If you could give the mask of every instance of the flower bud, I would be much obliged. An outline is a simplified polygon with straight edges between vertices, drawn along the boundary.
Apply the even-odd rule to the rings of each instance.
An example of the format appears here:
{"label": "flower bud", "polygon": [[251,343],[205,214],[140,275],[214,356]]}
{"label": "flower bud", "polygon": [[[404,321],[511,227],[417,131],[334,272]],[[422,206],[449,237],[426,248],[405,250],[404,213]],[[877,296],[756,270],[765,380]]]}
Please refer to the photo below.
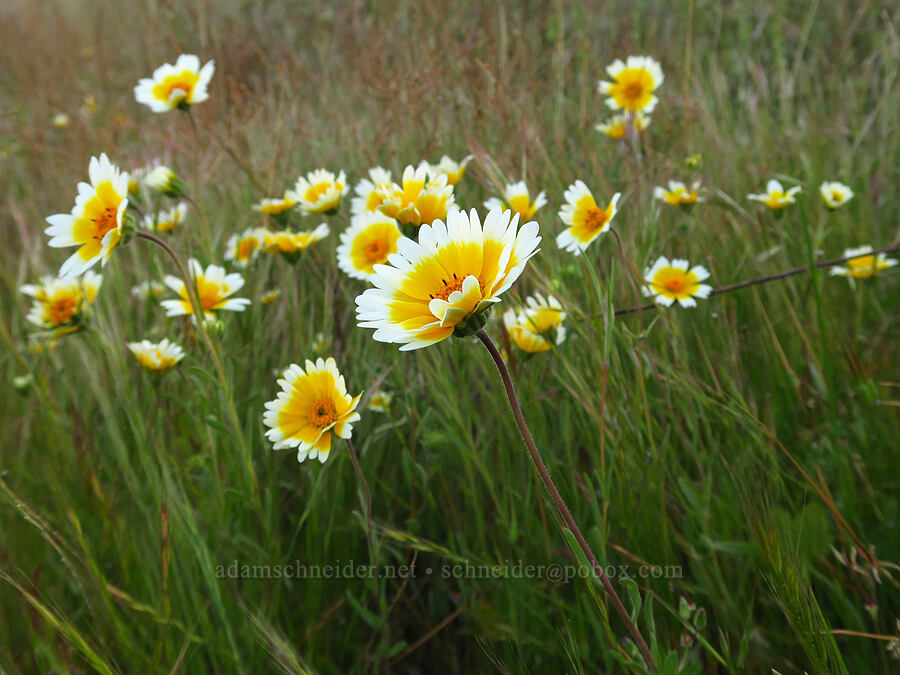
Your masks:
{"label": "flower bud", "polygon": [[160,165],[148,173],[144,180],[148,188],[171,198],[178,198],[184,194],[184,186],[182,182],[174,172],[168,166]]}
{"label": "flower bud", "polygon": [[203,329],[209,334],[221,337],[225,331],[225,325],[221,320],[216,317],[206,317],[203,322]]}

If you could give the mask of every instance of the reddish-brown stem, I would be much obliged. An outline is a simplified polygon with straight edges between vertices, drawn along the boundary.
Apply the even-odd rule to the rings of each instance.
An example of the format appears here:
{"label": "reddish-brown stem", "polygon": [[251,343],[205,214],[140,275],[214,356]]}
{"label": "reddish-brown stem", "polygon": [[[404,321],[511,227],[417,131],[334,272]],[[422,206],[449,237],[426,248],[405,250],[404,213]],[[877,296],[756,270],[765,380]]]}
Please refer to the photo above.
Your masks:
{"label": "reddish-brown stem", "polygon": [[482,329],[475,334],[490,354],[500,374],[514,418],[527,448],[534,466],[551,497],[552,501],[568,530],[572,533],[604,587],[615,609],[625,623],[651,672],[658,673],[656,666],[649,648],[618,596],[611,582],[604,572],[571,514],[551,477],[529,430],[523,414],[508,370],[500,353],[486,332]]}

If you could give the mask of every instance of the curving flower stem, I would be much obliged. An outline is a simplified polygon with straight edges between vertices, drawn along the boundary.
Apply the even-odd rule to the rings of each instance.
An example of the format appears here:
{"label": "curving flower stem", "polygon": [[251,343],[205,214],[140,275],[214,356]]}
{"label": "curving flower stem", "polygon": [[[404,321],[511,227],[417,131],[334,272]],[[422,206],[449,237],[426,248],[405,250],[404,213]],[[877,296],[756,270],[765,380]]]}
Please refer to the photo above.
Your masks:
{"label": "curving flower stem", "polygon": [[528,450],[533,463],[567,528],[571,531],[604,587],[615,609],[625,623],[651,672],[659,673],[649,648],[621,601],[612,585],[582,534],[553,481],[545,465],[528,428],[508,370],[500,353],[487,333],[482,329],[475,334],[490,354],[500,374],[514,418]]}
{"label": "curving flower stem", "polygon": [[205,318],[200,300],[196,282],[173,249],[163,240],[148,232],[137,230],[135,237],[147,240],[162,248],[174,262],[183,281],[189,298],[197,328],[212,358],[219,379],[225,395],[229,417],[235,433],[238,439],[241,451],[251,482],[254,496],[258,495],[258,484],[246,444],[243,435],[236,410],[220,356],[204,325]]}

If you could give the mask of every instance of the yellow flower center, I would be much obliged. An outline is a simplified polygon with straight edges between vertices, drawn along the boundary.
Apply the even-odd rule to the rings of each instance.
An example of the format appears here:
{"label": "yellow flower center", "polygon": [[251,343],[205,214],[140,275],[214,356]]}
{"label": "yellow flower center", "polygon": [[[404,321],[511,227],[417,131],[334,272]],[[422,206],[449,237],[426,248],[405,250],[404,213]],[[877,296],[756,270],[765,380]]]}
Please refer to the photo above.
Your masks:
{"label": "yellow flower center", "polygon": [[162,82],[154,86],[152,92],[157,99],[164,101],[169,102],[174,91],[179,90],[184,92],[183,100],[188,98],[192,92],[195,85],[199,79],[199,75],[190,71],[183,71],[182,73],[165,78]]}
{"label": "yellow flower center", "polygon": [[860,257],[849,260],[847,264],[853,271],[860,272],[875,271],[875,258],[872,254]]}
{"label": "yellow flower center", "polygon": [[48,312],[49,317],[54,325],[59,325],[67,323],[72,319],[78,308],[78,300],[74,297],[66,297],[54,301],[49,305]]}
{"label": "yellow flower center", "polygon": [[307,201],[314,202],[327,192],[332,185],[330,182],[321,182],[310,186],[305,193],[305,198]]}
{"label": "yellow flower center", "polygon": [[109,204],[99,212],[96,218],[92,219],[94,223],[95,227],[93,238],[101,242],[106,233],[117,227],[118,204],[115,205]]}
{"label": "yellow flower center", "polygon": [[608,220],[608,215],[606,210],[596,207],[589,210],[586,215],[584,224],[585,228],[592,232],[601,229]]}
{"label": "yellow flower center", "polygon": [[309,413],[309,421],[311,425],[320,428],[324,428],[335,422],[337,418],[337,412],[336,407],[332,399],[327,397],[319,399],[313,403]]}
{"label": "yellow flower center", "polygon": [[841,202],[843,199],[843,195],[840,193],[836,191],[832,191],[831,194],[832,200],[835,202]]}
{"label": "yellow flower center", "polygon": [[383,239],[378,239],[370,242],[364,248],[364,257],[370,262],[380,262],[386,259],[388,248],[388,243]]}
{"label": "yellow flower center", "polygon": [[223,300],[223,292],[218,284],[212,283],[201,277],[197,279],[198,290],[198,294],[200,298],[201,304],[204,310],[211,310]]}
{"label": "yellow flower center", "polygon": [[189,98],[200,77],[197,73],[193,73],[186,69],[177,75],[171,75],[158,84],[153,89],[153,95],[161,101],[168,101],[172,98],[172,94],[177,88],[185,93],[182,100]]}

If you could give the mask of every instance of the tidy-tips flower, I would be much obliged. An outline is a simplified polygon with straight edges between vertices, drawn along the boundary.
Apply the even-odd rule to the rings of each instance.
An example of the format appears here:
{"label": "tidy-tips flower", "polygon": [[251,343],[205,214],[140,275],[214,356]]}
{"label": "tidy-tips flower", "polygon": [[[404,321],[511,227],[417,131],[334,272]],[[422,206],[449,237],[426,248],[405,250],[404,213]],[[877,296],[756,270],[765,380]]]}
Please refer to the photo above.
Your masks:
{"label": "tidy-tips flower", "polygon": [[676,302],[684,307],[696,307],[696,298],[707,298],[712,291],[712,286],[701,283],[710,276],[708,271],[701,265],[691,267],[688,261],[683,259],[674,259],[670,261],[664,257],[660,257],[653,265],[644,272],[644,280],[646,285],[642,287],[642,292],[646,297],[650,297],[657,303],[664,306],[669,306]]}
{"label": "tidy-tips flower", "polygon": [[278,300],[281,296],[281,290],[276,288],[267,291],[263,293],[260,297],[260,304],[270,304]]}
{"label": "tidy-tips flower", "polygon": [[[595,125],[595,129],[600,132],[613,139],[618,140],[625,138],[628,124],[629,115],[624,113],[614,115],[605,122]],[[640,111],[633,114],[632,122],[633,130],[637,133],[646,129],[651,124],[651,118]]]}
{"label": "tidy-tips flower", "polygon": [[264,198],[259,202],[252,206],[253,210],[257,211],[265,215],[271,216],[279,220],[283,220],[297,205],[297,201],[293,197],[289,191],[282,198]]}
{"label": "tidy-tips flower", "polygon": [[[243,311],[251,300],[244,298],[231,298],[233,294],[243,287],[245,279],[238,273],[227,274],[224,268],[211,264],[204,270],[196,259],[190,258],[189,269],[195,281],[200,303],[205,317],[213,320],[215,310]],[[169,288],[179,295],[179,299],[162,300],[161,304],[166,310],[166,316],[192,315],[193,311],[190,296],[183,280],[168,274],[163,281]]]}
{"label": "tidy-tips flower", "polygon": [[56,278],[51,276],[43,276],[38,284],[26,284],[19,288],[20,292],[33,298],[34,302],[26,318],[30,322],[45,329],[54,331],[70,327],[74,327],[81,323],[87,306],[94,302],[102,282],[102,276],[88,269],[81,277]]}
{"label": "tidy-tips flower", "polygon": [[836,276],[844,276],[853,279],[862,279],[869,278],[884,270],[897,265],[897,260],[889,258],[883,253],[874,254],[872,246],[864,245],[857,248],[844,249],[843,258],[852,258],[846,262],[845,266],[836,266],[831,268],[830,274]]}
{"label": "tidy-tips flower", "polygon": [[241,233],[232,235],[226,243],[226,248],[224,258],[238,268],[246,268],[255,259],[271,234],[263,228],[247,228]]}
{"label": "tidy-tips flower", "polygon": [[410,165],[404,169],[400,185],[393,183],[389,186],[379,186],[376,190],[382,202],[377,208],[385,215],[398,221],[399,224],[417,227],[446,217],[449,209],[454,205],[453,186],[448,184],[446,175],[430,176],[427,165],[414,168]]}
{"label": "tidy-tips flower", "polygon": [[752,194],[748,195],[748,199],[761,202],[766,205],[769,209],[777,211],[782,209],[791,204],[796,203],[795,195],[801,191],[801,186],[795,186],[786,191],[783,186],[778,180],[772,179],[767,182],[765,194]]}
{"label": "tidy-tips flower", "polygon": [[193,55],[181,54],[174,64],[164,64],[155,69],[151,77],[141,79],[134,89],[135,101],[148,106],[154,113],[161,113],[178,108],[186,110],[190,106],[208,99],[207,89],[215,69],[214,61],[210,60],[201,69],[199,57]]}
{"label": "tidy-tips flower", "polygon": [[367,213],[354,219],[350,227],[341,234],[337,254],[338,265],[349,277],[366,280],[374,274],[374,265],[387,263],[389,256],[397,251],[397,241],[402,236],[396,221],[377,211]]}
{"label": "tidy-tips flower", "polygon": [[330,229],[326,223],[322,223],[312,231],[295,232],[289,229],[275,232],[266,232],[265,239],[262,250],[267,253],[274,253],[281,254],[290,264],[295,264],[304,250],[313,244],[325,238],[330,233]]}
{"label": "tidy-tips flower", "polygon": [[570,185],[564,194],[566,202],[559,211],[559,217],[569,227],[557,236],[557,246],[577,256],[587,249],[596,237],[609,230],[611,223],[617,212],[617,208],[621,193],[615,193],[609,203],[604,207],[599,206],[591,192],[583,181],[577,180],[574,184]]}
{"label": "tidy-tips flower", "polygon": [[390,256],[388,265],[374,265],[375,274],[370,280],[375,285],[356,298],[358,325],[375,329],[374,337],[377,341],[400,344],[403,351],[425,347],[455,335],[462,336],[472,334],[485,325],[487,311],[522,273],[528,260],[535,254],[540,241],[537,222],[531,221],[519,227],[519,216],[495,208],[486,217],[483,226],[475,209],[467,213],[454,209],[448,213],[446,225],[441,219],[419,228],[418,242],[402,236],[398,241],[398,252]]}
{"label": "tidy-tips flower", "polygon": [[293,189],[287,192],[286,197],[296,202],[304,213],[326,214],[335,212],[339,207],[341,198],[346,188],[346,178],[343,170],[337,175],[324,169],[317,169],[304,176],[300,176]]}
{"label": "tidy-tips flower", "polygon": [[600,93],[608,96],[607,105],[613,109],[622,109],[632,112],[643,111],[650,114],[659,100],[653,92],[663,83],[664,77],[660,64],[650,57],[642,56],[629,56],[624,62],[618,59],[605,68],[612,81],[599,81],[598,86]]}
{"label": "tidy-tips flower", "polygon": [[184,223],[188,209],[188,205],[182,201],[181,203],[169,210],[163,209],[155,213],[148,213],[144,216],[143,223],[144,228],[150,231],[161,232],[171,232]]}
{"label": "tidy-tips flower", "polygon": [[355,410],[362,394],[352,397],[347,392],[344,378],[338,370],[334,358],[319,359],[314,362],[307,360],[304,368],[292,363],[283,373],[277,384],[282,388],[275,400],[266,403],[262,422],[269,428],[265,435],[274,445],[274,449],[297,448],[298,463],[310,459],[318,459],[321,464],[327,460],[334,436],[349,439],[352,433],[352,424],[361,418]]}
{"label": "tidy-tips flower", "polygon": [[820,194],[827,208],[833,210],[840,208],[848,202],[854,195],[853,189],[839,182],[830,182],[826,181],[821,184],[820,189]]}
{"label": "tidy-tips flower", "polygon": [[539,209],[547,204],[545,192],[541,191],[532,203],[529,190],[524,180],[505,186],[503,200],[493,197],[484,202],[485,209],[491,210],[498,208],[505,210],[509,209],[518,214],[523,221],[531,219]]}
{"label": "tidy-tips flower", "polygon": [[429,164],[423,161],[423,165],[427,167],[432,178],[443,174],[447,177],[447,184],[454,186],[458,184],[462,178],[465,172],[467,164],[475,157],[471,153],[458,162],[446,155],[443,155],[437,164]]}
{"label": "tidy-tips flower", "polygon": [[155,280],[146,280],[132,287],[130,292],[133,297],[143,300],[151,300],[163,296],[166,291],[166,287],[161,283]]}
{"label": "tidy-tips flower", "polygon": [[545,297],[539,293],[527,298],[525,306],[518,310],[511,309],[504,313],[503,322],[511,341],[520,349],[528,353],[536,353],[550,350],[553,344],[559,345],[564,341],[566,333],[564,323],[566,315],[557,299],[549,295]]}
{"label": "tidy-tips flower", "polygon": [[69,214],[57,214],[45,218],[50,225],[44,232],[52,237],[48,243],[51,247],[79,246],[78,250],[64,262],[60,270],[60,277],[79,275],[101,260],[104,266],[115,248],[126,236],[126,226],[130,217],[125,214],[128,204],[128,176],[111,163],[105,153],[91,158],[88,171],[90,183],[79,182],[74,206]]}
{"label": "tidy-tips flower", "polygon": [[654,190],[654,198],[670,205],[689,208],[698,202],[705,200],[699,193],[700,184],[697,180],[689,187],[684,183],[679,181],[669,180],[667,188],[657,186]]}
{"label": "tidy-tips flower", "polygon": [[360,180],[354,189],[355,195],[351,200],[351,215],[355,218],[367,213],[375,212],[384,199],[378,188],[390,188],[392,184],[391,172],[381,167],[374,167],[368,170],[368,177]]}
{"label": "tidy-tips flower", "polygon": [[180,346],[165,339],[156,344],[145,339],[139,342],[128,343],[128,347],[140,364],[149,370],[159,372],[170,369],[184,358],[184,351]]}
{"label": "tidy-tips flower", "polygon": [[394,395],[387,391],[379,389],[370,396],[367,405],[367,409],[377,412],[386,414],[389,410],[390,404]]}

